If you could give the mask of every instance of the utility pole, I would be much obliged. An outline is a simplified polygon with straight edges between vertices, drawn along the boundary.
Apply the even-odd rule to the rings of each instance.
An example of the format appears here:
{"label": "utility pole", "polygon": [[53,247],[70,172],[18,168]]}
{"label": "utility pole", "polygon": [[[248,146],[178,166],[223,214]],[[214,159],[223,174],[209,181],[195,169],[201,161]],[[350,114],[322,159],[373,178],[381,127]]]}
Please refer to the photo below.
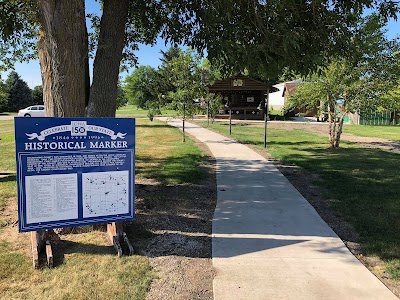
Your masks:
{"label": "utility pole", "polygon": [[229,134],[232,135],[232,113],[230,101],[229,103]]}

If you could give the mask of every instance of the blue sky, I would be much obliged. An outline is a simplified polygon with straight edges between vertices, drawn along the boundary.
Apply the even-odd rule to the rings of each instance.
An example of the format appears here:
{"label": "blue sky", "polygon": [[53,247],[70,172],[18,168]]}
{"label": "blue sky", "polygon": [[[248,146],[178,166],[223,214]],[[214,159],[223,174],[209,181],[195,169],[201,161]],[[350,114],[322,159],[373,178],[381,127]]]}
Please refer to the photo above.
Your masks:
{"label": "blue sky", "polygon": [[[160,63],[160,58],[161,56],[160,51],[168,48],[163,40],[159,38],[156,45],[152,46],[141,45],[139,50],[136,54],[140,65],[149,65],[154,67],[158,67]],[[41,78],[39,62],[36,60],[28,63],[17,63],[15,66],[15,71],[20,75],[22,79],[26,81],[28,85],[32,88],[37,85],[41,85]],[[388,31],[387,34],[388,38],[393,38],[400,35],[400,20],[395,21],[391,19],[387,26]],[[86,13],[95,13],[100,14],[99,3],[94,1],[86,0]],[[3,81],[7,76],[9,72],[0,74]],[[120,75],[124,78],[127,74],[127,71]],[[129,73],[132,71],[131,69]]]}

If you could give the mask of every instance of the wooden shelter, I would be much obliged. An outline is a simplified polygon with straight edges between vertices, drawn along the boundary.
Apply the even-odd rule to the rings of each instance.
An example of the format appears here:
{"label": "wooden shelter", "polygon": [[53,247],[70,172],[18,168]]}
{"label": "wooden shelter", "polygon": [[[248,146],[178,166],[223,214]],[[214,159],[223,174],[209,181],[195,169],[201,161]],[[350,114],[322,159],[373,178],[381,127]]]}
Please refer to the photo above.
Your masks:
{"label": "wooden shelter", "polygon": [[266,100],[266,95],[268,91],[271,93],[279,90],[270,85],[250,78],[245,76],[236,76],[234,77],[217,81],[212,85],[209,86],[209,92],[212,93],[221,95],[224,106],[224,109],[220,111],[225,116],[229,114],[229,109],[232,109],[232,118],[237,119],[256,119],[263,120],[263,113],[258,108],[262,100]]}

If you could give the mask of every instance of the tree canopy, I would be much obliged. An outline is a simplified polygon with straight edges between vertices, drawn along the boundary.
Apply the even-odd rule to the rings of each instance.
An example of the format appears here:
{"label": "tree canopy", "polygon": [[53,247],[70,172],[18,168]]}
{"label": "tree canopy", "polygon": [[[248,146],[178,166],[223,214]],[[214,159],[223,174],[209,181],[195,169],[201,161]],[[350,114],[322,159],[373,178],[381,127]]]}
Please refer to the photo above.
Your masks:
{"label": "tree canopy", "polygon": [[[41,64],[45,105],[51,115],[70,116],[74,115],[111,116],[115,114],[118,80],[122,60],[135,62],[134,52],[138,42],[153,43],[159,34],[168,42],[188,45],[200,52],[206,49],[209,58],[213,64],[218,64],[226,74],[248,69],[251,74],[261,73],[265,79],[276,78],[286,66],[296,72],[306,73],[325,63],[325,58],[337,53],[345,54],[353,52],[351,40],[360,17],[366,8],[377,10],[384,19],[395,16],[399,8],[397,2],[380,0],[344,1],[287,1],[221,0],[217,1],[203,0],[196,1],[182,0],[152,1],[102,0],[102,16],[90,16],[94,29],[88,32],[85,21],[84,0],[59,1],[55,0],[10,0],[0,2],[1,19],[0,36],[3,41],[0,47],[1,57],[4,63],[12,64],[14,59],[28,59],[38,53]],[[90,85],[88,63],[89,54],[94,57],[93,78]]]}
{"label": "tree canopy", "polygon": [[396,86],[389,90],[387,94],[382,98],[381,107],[387,110],[400,112],[400,81],[399,81],[397,86]]}
{"label": "tree canopy", "polygon": [[135,105],[140,108],[144,109],[149,108],[149,102],[157,100],[161,83],[160,79],[161,77],[159,73],[153,68],[149,66],[140,66],[133,71],[130,75],[125,78],[125,86],[124,88],[126,92],[128,100],[130,103]]}
{"label": "tree canopy", "polygon": [[329,115],[330,125],[330,141],[332,147],[339,147],[344,115],[350,112],[358,112],[365,109],[376,109],[380,106],[384,105],[382,99],[397,87],[400,79],[400,72],[399,53],[400,45],[395,41],[386,40],[382,24],[377,16],[372,16],[363,21],[358,33],[353,40],[354,49],[360,49],[352,53],[352,56],[334,56],[326,67],[321,67],[318,73],[310,77],[298,87],[297,93],[290,98],[290,105],[312,108],[319,108],[320,112]]}
{"label": "tree canopy", "polygon": [[5,83],[5,92],[7,96],[7,101],[5,109],[8,111],[14,112],[33,104],[32,96],[31,94],[31,90],[25,81],[22,80],[16,71],[11,71]]}
{"label": "tree canopy", "polygon": [[38,105],[42,105],[44,104],[43,99],[43,89],[41,85],[37,86],[35,86],[32,91],[32,96],[33,104]]}
{"label": "tree canopy", "polygon": [[6,88],[4,82],[3,82],[0,77],[0,112],[4,111],[4,110],[6,107],[7,101],[7,97]]}
{"label": "tree canopy", "polygon": [[161,64],[159,68],[155,69],[149,66],[141,66],[134,70],[125,80],[124,88],[131,104],[136,105],[141,108],[148,109],[150,118],[156,114],[160,114],[163,108],[175,109],[179,115],[189,116],[199,112],[205,113],[207,109],[212,121],[219,111],[221,104],[221,98],[207,92],[207,86],[221,77],[219,71],[212,67],[208,59],[202,59],[201,56],[191,49],[184,50],[178,47],[174,46],[165,51],[162,51]]}

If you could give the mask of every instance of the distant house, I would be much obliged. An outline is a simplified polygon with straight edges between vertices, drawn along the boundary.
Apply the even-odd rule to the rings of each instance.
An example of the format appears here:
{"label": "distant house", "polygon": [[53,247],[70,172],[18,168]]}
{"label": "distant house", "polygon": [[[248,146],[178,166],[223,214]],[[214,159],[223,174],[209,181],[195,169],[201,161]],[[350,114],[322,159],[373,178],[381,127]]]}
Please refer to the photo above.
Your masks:
{"label": "distant house", "polygon": [[212,93],[221,95],[224,106],[223,112],[221,111],[222,115],[228,115],[230,109],[232,112],[232,118],[237,119],[251,119],[260,120],[264,118],[262,112],[258,109],[260,102],[264,100],[268,91],[271,93],[278,91],[278,89],[260,81],[244,76],[239,75],[226,79],[217,81],[212,85],[209,86],[209,92]]}
{"label": "distant house", "polygon": [[306,108],[308,107],[288,107],[289,105],[289,97],[293,95],[297,92],[297,88],[301,82],[300,80],[294,80],[296,81],[286,82],[284,85],[282,96],[284,99],[284,105],[287,111],[288,112],[284,115],[291,117],[298,116],[299,114],[305,117],[313,117],[317,115],[317,110],[318,109],[314,108],[310,110]]}
{"label": "distant house", "polygon": [[280,111],[284,106],[284,102],[283,91],[285,84],[286,83],[280,83],[273,86],[273,87],[277,89],[279,91],[270,94],[269,99],[269,109],[271,110]]}

